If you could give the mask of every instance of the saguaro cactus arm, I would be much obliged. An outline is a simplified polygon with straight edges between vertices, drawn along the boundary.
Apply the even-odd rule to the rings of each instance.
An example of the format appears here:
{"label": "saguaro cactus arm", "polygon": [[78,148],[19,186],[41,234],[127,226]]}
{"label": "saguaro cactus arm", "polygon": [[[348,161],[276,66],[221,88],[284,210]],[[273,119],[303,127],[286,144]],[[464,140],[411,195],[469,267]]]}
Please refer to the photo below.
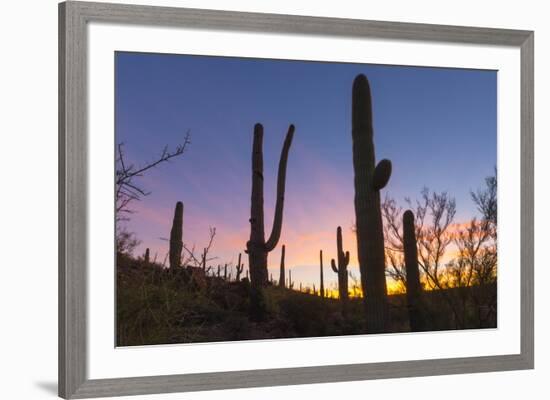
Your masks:
{"label": "saguaro cactus arm", "polygon": [[384,188],[387,184],[390,178],[392,170],[392,165],[390,160],[384,159],[379,162],[375,168],[373,176],[373,186],[374,190],[380,190]]}
{"label": "saguaro cactus arm", "polygon": [[282,225],[284,202],[286,178],[286,173],[289,151],[293,138],[295,127],[291,124],[289,127],[282,150],[279,163],[277,185],[277,196],[272,231],[265,245],[267,251],[273,250],[277,244],[280,237]]}
{"label": "saguaro cactus arm", "polygon": [[345,251],[347,252],[343,255],[343,264],[346,268],[349,265],[350,255],[349,251]]}
{"label": "saguaro cactus arm", "polygon": [[337,273],[338,273],[338,267],[336,266],[335,259],[331,259],[331,266],[334,272]]}

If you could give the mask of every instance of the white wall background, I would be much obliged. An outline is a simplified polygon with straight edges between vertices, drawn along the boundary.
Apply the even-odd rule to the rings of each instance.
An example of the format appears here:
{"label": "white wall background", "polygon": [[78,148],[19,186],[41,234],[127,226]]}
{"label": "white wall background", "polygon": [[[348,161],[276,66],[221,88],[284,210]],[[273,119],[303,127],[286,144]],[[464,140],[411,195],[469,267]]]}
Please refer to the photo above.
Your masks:
{"label": "white wall background", "polygon": [[[56,397],[57,355],[57,0],[28,0],[3,3],[0,7],[2,22],[0,26],[0,175],[1,181],[0,212],[0,397],[4,399],[47,399]],[[348,0],[326,2],[301,0],[246,0],[136,1],[145,4],[353,18],[526,29],[535,30],[536,88],[535,110],[536,158],[536,201],[539,206],[536,216],[536,340],[536,370],[529,371],[344,383],[136,397],[146,399],[245,399],[315,398],[319,400],[345,397],[431,399],[493,399],[546,398],[546,381],[550,375],[550,347],[546,339],[550,333],[548,284],[550,280],[545,241],[549,234],[545,228],[550,221],[543,208],[550,193],[546,179],[550,166],[550,157],[544,152],[550,150],[548,109],[550,105],[549,80],[545,71],[550,70],[550,29],[544,2],[532,0],[517,2],[466,0],[453,2],[411,0],[365,2]]]}

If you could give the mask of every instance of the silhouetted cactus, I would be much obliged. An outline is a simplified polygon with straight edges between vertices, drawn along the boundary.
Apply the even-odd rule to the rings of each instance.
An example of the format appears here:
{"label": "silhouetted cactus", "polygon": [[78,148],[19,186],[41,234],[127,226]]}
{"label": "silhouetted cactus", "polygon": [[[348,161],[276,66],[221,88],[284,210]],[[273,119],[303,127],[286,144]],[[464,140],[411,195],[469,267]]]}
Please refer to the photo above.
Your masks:
{"label": "silhouetted cactus", "polygon": [[294,282],[292,280],[292,273],[290,269],[289,270],[288,287],[289,289],[293,289],[294,286]]}
{"label": "silhouetted cactus", "polygon": [[267,241],[265,239],[264,214],[264,191],[263,185],[264,181],[263,168],[263,128],[261,124],[255,124],[254,131],[252,157],[252,184],[250,225],[251,225],[250,239],[247,243],[247,252],[249,256],[249,266],[251,282],[250,311],[251,320],[262,320],[265,315],[265,302],[262,289],[268,282],[267,263],[268,253],[276,247],[280,237],[282,226],[285,190],[286,170],[288,155],[294,133],[294,126],[290,125],[284,142],[279,163],[277,182],[277,193],[272,231]]}
{"label": "silhouetted cactus", "polygon": [[149,264],[150,262],[150,252],[149,248],[146,248],[146,250],[144,256],[144,260],[145,264]]}
{"label": "silhouetted cactus", "polygon": [[343,310],[346,311],[346,305],[348,298],[348,278],[347,267],[349,263],[350,255],[348,250],[344,254],[343,248],[342,231],[341,227],[337,227],[337,258],[338,266],[333,258],[331,261],[331,266],[333,270],[338,276],[338,283],[339,297],[342,302]]}
{"label": "silhouetted cactus", "polygon": [[228,277],[227,272],[227,262],[224,267],[224,280],[227,281],[227,275]]}
{"label": "silhouetted cactus", "polygon": [[285,285],[285,245],[283,245],[281,251],[280,271],[279,284],[279,286],[284,287]]}
{"label": "silhouetted cactus", "polygon": [[416,239],[414,215],[411,210],[407,210],[403,215],[403,236],[404,254],[406,273],[406,291],[408,306],[410,327],[411,331],[422,331],[426,330],[426,321],[423,313],[422,288],[420,281],[420,275],[418,261],[417,243]]}
{"label": "silhouetted cactus", "polygon": [[220,278],[221,276],[221,265],[218,265],[217,268],[217,277]]}
{"label": "silhouetted cactus", "polygon": [[183,202],[177,202],[175,209],[172,226],[170,234],[169,251],[169,258],[170,268],[174,269],[180,266],[181,262],[181,254],[183,246],[182,237],[183,211]]}
{"label": "silhouetted cactus", "polygon": [[250,239],[247,243],[247,252],[249,256],[249,265],[252,283],[256,286],[267,284],[267,258],[268,252],[272,251],[276,246],[280,237],[282,225],[285,189],[286,169],[289,150],[291,145],[294,132],[294,126],[290,124],[283,146],[279,163],[277,186],[277,193],[274,217],[272,231],[267,242],[265,239],[264,216],[263,203],[264,203],[263,188],[263,128],[261,124],[256,124],[254,128],[253,150],[252,157],[252,185],[251,208],[251,216],[250,220],[251,228]]}
{"label": "silhouetted cactus", "polygon": [[244,266],[244,264],[241,264],[241,253],[239,253],[238,260],[236,267],[236,280],[237,282],[240,281],[240,277],[242,272],[243,272]]}
{"label": "silhouetted cactus", "polygon": [[373,140],[373,129],[371,95],[369,83],[366,77],[361,74],[356,77],[353,84],[352,103],[352,129],[355,196],[356,232],[358,255],[364,299],[366,310],[367,331],[371,333],[382,332],[386,331],[388,319],[387,290],[385,274],[385,262],[384,239],[381,213],[380,208],[380,190],[386,186],[391,174],[391,161],[384,159],[375,166],[375,152]]}
{"label": "silhouetted cactus", "polygon": [[323,299],[325,296],[324,281],[323,262],[323,252],[324,251],[320,250],[320,295]]}

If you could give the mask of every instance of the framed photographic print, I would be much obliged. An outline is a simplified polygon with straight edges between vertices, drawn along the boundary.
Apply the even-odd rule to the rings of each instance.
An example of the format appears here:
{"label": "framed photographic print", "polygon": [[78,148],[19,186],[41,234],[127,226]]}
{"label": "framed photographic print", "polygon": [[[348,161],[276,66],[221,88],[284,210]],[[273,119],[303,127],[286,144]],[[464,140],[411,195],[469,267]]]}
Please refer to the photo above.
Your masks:
{"label": "framed photographic print", "polygon": [[67,1],[59,5],[59,142],[60,146],[59,393],[64,399],[525,369],[534,367],[533,291],[533,31],[524,31]]}

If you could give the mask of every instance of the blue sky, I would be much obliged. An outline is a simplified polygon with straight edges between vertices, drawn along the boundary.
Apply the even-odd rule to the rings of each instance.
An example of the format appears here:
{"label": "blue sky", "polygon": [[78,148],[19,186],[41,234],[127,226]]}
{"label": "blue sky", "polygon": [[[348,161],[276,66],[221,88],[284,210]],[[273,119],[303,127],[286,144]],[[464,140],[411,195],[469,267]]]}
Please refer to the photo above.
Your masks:
{"label": "blue sky", "polygon": [[[335,252],[335,229],[340,224],[344,230],[344,245],[354,254],[355,244],[350,228],[353,223],[353,174],[351,152],[351,85],[355,76],[361,72],[368,77],[372,88],[376,154],[377,159],[388,158],[393,162],[393,173],[385,192],[399,200],[417,197],[424,186],[437,191],[447,190],[457,201],[457,222],[466,221],[477,213],[468,192],[483,185],[484,178],[493,173],[497,157],[497,71],[253,59],[134,53],[116,53],[116,141],[124,142],[128,158],[139,165],[152,160],[165,145],[174,146],[181,142],[185,132],[190,131],[192,143],[184,156],[152,171],[139,182],[153,193],[135,205],[136,212],[127,226],[143,241],[139,251],[149,246],[163,258],[167,245],[159,238],[168,236],[174,204],[179,200],[184,202],[184,243],[202,248],[208,236],[208,226],[216,226],[218,234],[213,251],[221,263],[235,261],[238,252],[243,250],[248,234],[250,187],[250,164],[253,126],[257,121],[264,125],[264,157],[266,233],[271,231],[277,164],[285,134],[290,122],[296,125],[296,131],[289,157],[282,242],[287,244],[287,265],[295,266],[294,274],[306,284],[315,280],[319,248],[327,254],[326,266]],[[279,253],[279,247],[270,256],[270,268],[277,269]],[[325,275],[335,275],[326,268]]]}

